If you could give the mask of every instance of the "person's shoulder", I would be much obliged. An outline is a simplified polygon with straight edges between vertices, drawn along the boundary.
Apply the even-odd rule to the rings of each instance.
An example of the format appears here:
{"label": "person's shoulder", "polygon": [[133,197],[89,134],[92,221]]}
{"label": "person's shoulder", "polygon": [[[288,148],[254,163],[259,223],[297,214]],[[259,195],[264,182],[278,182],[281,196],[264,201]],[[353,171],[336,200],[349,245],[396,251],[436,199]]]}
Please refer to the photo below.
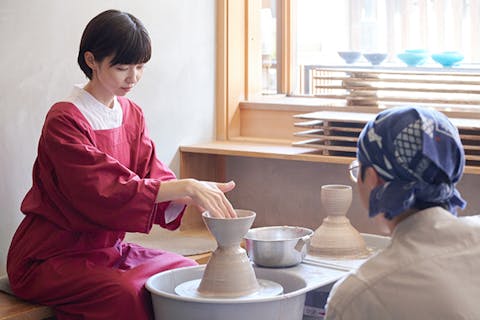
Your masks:
{"label": "person's shoulder", "polygon": [[473,215],[471,216],[462,216],[457,219],[458,223],[454,227],[455,230],[459,229],[457,232],[462,234],[464,238],[469,237],[473,241],[480,244],[480,215]]}
{"label": "person's shoulder", "polygon": [[74,112],[79,110],[78,109],[74,104],[74,103],[67,101],[57,101],[59,102],[55,102],[51,107],[49,111],[49,113],[76,113]]}
{"label": "person's shoulder", "polygon": [[480,214],[476,215],[466,216],[464,216],[457,218],[461,221],[468,224],[474,225],[480,227]]}
{"label": "person's shoulder", "polygon": [[60,101],[53,104],[47,113],[45,120],[44,127],[48,128],[50,125],[56,126],[60,124],[65,124],[70,125],[79,126],[83,128],[88,128],[89,126],[88,122],[81,112],[72,102],[64,101]]}
{"label": "person's shoulder", "polygon": [[72,102],[64,101],[60,101],[55,103],[54,103],[49,110],[47,114],[47,120],[49,119],[63,117],[67,117],[75,119],[78,119],[82,117],[82,113],[80,111]]}
{"label": "person's shoulder", "polygon": [[443,227],[448,231],[460,232],[460,230],[480,230],[480,215],[471,215],[461,216],[453,215],[449,212],[443,209],[441,209],[445,212],[442,220],[439,220]]}

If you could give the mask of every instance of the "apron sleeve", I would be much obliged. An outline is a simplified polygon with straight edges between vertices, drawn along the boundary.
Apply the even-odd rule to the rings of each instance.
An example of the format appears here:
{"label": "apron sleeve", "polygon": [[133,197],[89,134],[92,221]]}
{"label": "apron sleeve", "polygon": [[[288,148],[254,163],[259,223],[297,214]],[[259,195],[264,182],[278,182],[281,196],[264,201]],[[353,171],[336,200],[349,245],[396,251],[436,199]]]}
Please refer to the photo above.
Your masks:
{"label": "apron sleeve", "polygon": [[[140,133],[140,137],[135,147],[137,160],[136,171],[141,178],[148,179],[158,179],[161,181],[176,179],[175,174],[162,162],[156,157],[155,144],[149,135],[141,109],[128,99],[120,99],[120,104],[130,103],[130,107],[124,107],[128,116],[132,117],[131,113],[132,109],[138,111],[135,115],[138,119]],[[171,230],[177,229],[180,225],[186,206],[177,204],[169,201],[158,203],[155,207],[154,223],[159,225],[164,228]]]}

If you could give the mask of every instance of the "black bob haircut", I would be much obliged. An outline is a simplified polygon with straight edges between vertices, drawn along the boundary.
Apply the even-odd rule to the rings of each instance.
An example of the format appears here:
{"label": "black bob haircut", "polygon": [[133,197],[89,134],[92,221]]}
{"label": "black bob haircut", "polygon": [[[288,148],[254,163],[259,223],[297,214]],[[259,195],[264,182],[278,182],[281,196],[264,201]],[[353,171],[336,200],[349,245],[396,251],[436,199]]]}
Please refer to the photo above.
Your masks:
{"label": "black bob haircut", "polygon": [[113,56],[110,65],[123,64],[139,64],[149,62],[151,55],[151,40],[147,31],[139,19],[128,13],[115,10],[108,10],[99,14],[88,23],[84,31],[81,39],[78,57],[78,64],[88,78],[92,80],[92,69],[86,64],[85,57],[85,52],[90,51],[93,55],[96,61],[100,61],[109,56]]}

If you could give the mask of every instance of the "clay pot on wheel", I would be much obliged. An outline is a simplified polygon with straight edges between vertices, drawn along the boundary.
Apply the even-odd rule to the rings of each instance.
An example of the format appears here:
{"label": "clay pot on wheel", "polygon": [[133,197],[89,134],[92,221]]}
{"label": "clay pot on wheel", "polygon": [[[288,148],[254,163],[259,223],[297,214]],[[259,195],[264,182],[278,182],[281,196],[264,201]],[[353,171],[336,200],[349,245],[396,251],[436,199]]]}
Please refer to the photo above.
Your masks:
{"label": "clay pot on wheel", "polygon": [[203,219],[209,230],[216,239],[218,246],[212,255],[207,265],[198,289],[198,293],[202,296],[213,297],[237,297],[251,294],[259,290],[259,284],[256,278],[254,270],[245,250],[239,245],[242,239],[252,225],[256,215],[254,211],[242,210],[236,209],[237,218],[227,219],[211,217],[207,211],[202,214]]}

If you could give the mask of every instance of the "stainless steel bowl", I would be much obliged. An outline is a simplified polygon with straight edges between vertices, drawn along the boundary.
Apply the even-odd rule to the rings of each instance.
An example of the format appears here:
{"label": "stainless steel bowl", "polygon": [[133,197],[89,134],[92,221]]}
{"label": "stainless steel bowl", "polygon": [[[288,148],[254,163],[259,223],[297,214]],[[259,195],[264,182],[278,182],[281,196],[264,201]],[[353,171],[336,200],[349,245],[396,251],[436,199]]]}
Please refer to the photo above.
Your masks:
{"label": "stainless steel bowl", "polygon": [[256,265],[266,267],[287,267],[294,266],[302,262],[307,253],[310,242],[310,238],[313,234],[312,230],[307,228],[290,226],[273,226],[269,227],[263,227],[250,229],[245,236],[246,249],[249,257]]}

